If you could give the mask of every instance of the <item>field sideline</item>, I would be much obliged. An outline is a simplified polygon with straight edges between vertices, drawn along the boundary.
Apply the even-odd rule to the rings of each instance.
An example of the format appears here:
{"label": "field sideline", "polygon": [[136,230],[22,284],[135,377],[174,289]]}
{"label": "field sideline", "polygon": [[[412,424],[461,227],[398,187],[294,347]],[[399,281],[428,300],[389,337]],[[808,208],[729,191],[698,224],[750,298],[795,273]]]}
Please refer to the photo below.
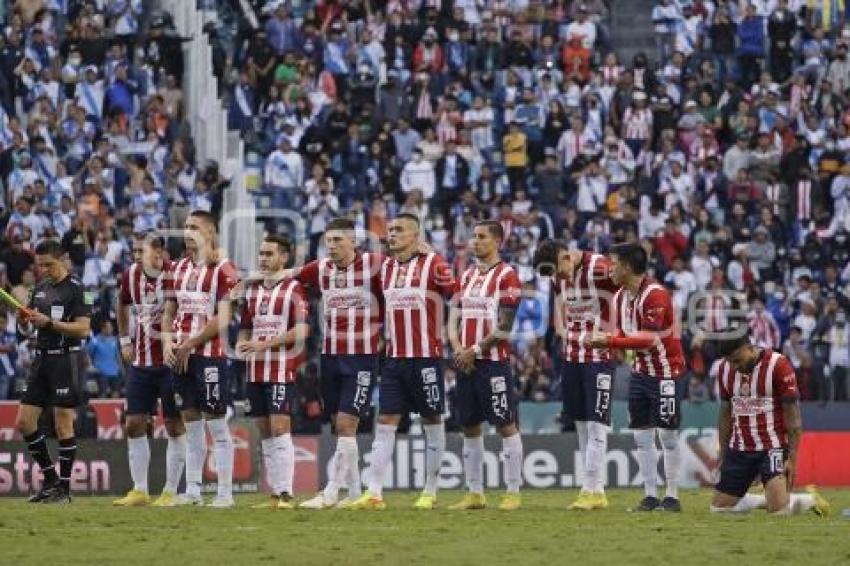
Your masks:
{"label": "field sideline", "polygon": [[[459,498],[461,491],[440,492],[440,509],[430,512],[412,510],[415,492],[389,493],[387,511],[287,511],[251,510],[249,506],[264,499],[257,495],[239,497],[236,510],[193,508],[164,509],[112,508],[110,498],[77,497],[70,507],[33,506],[20,499],[0,501],[0,537],[4,564],[123,564],[152,563],[237,565],[264,562],[291,564],[424,564],[433,565],[550,564],[716,564],[806,564],[810,566],[850,564],[850,521],[840,517],[841,509],[850,507],[850,491],[823,490],[833,507],[833,515],[825,520],[811,515],[775,519],[760,511],[746,517],[711,516],[707,509],[710,491],[682,491],[683,515],[627,513],[642,495],[638,490],[614,490],[609,493],[611,506],[607,511],[590,513],[571,512],[564,509],[577,492],[573,490],[540,490],[524,492],[524,508],[517,512],[500,512],[494,508],[475,512],[450,512],[444,508]],[[488,504],[496,506],[500,492],[490,492]]]}

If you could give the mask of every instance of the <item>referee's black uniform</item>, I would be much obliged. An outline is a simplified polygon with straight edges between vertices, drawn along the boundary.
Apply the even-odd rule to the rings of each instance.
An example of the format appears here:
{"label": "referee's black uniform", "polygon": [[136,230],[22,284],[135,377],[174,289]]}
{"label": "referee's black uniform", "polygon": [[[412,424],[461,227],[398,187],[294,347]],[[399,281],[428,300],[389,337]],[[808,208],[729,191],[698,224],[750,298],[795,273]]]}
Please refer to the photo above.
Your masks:
{"label": "referee's black uniform", "polygon": [[[31,294],[29,308],[45,315],[52,320],[48,325],[37,330],[30,347],[34,354],[34,358],[20,403],[45,409],[53,407],[74,409],[85,401],[80,378],[81,339],[63,335],[52,328],[53,321],[71,322],[80,317],[90,317],[90,309],[81,281],[69,274],[57,283],[46,279],[36,285]],[[32,456],[45,474],[45,488],[30,500],[34,502],[67,495],[76,449],[76,438],[59,439],[59,476],[57,477],[51,461],[43,434],[36,432],[27,439]]]}

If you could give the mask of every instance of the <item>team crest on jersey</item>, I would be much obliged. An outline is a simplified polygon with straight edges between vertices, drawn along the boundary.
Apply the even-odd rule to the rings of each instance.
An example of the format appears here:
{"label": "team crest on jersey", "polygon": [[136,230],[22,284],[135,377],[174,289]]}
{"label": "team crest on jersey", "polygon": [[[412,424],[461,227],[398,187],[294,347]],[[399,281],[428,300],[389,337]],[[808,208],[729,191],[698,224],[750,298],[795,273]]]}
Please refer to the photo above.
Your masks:
{"label": "team crest on jersey", "polygon": [[745,382],[746,383],[742,383],[740,389],[741,395],[745,396],[749,396],[751,392],[750,384]]}
{"label": "team crest on jersey", "polygon": [[395,283],[395,287],[404,287],[405,283],[407,266],[401,266],[398,271],[397,277]]}
{"label": "team crest on jersey", "polygon": [[347,273],[340,273],[336,275],[335,284],[336,288],[345,288],[347,285]]}
{"label": "team crest on jersey", "polygon": [[259,314],[264,315],[268,314],[268,303],[264,301],[260,304],[259,309]]}
{"label": "team crest on jersey", "polygon": [[437,382],[437,372],[435,368],[430,367],[428,368],[423,368],[421,372],[422,378],[424,384],[433,384]]}
{"label": "team crest on jersey", "polygon": [[198,275],[193,269],[189,272],[187,284],[187,289],[193,291],[197,290],[198,279]]}
{"label": "team crest on jersey", "polygon": [[358,386],[369,386],[371,379],[371,372],[367,371],[359,371],[357,375],[357,382]]}

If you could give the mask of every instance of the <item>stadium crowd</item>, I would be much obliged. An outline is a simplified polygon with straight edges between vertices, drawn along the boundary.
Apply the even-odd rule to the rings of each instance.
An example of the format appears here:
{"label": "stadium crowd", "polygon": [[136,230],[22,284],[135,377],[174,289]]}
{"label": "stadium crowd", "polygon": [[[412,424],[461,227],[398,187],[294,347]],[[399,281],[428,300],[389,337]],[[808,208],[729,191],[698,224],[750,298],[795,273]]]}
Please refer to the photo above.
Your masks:
{"label": "stadium crowd", "polygon": [[[229,104],[229,127],[240,130],[251,158],[262,157],[262,193],[275,205],[304,211],[312,258],[323,253],[321,235],[330,219],[343,214],[379,238],[386,237],[387,219],[402,211],[420,216],[432,246],[460,272],[470,261],[466,245],[476,219],[497,218],[510,235],[503,250],[529,292],[518,310],[517,329],[546,329],[548,308],[532,291],[549,291],[530,265],[535,246],[544,237],[562,238],[577,248],[604,251],[613,243],[639,240],[651,255],[651,273],[674,292],[689,355],[688,396],[695,401],[714,399],[711,348],[702,347],[684,318],[690,300],[703,309],[702,331],[721,329],[732,290],[748,297],[750,326],[760,345],[783,351],[797,367],[805,400],[847,400],[850,387],[850,333],[847,328],[850,283],[850,35],[842,14],[813,8],[805,1],[660,0],[652,13],[657,50],[622,62],[613,51],[607,1],[456,0],[352,1],[203,0],[220,17],[204,27],[213,47],[213,67]],[[194,151],[184,123],[181,42],[165,13],[148,18],[148,2],[137,0],[3,1],[5,23],[0,44],[0,171],[4,184],[0,283],[21,299],[33,285],[32,248],[43,237],[60,237],[73,266],[101,307],[89,348],[95,395],[120,395],[121,366],[111,321],[117,273],[130,261],[128,239],[134,232],[179,225],[192,209],[219,211],[228,180]],[[559,399],[559,383],[551,377],[559,356],[552,334],[517,340],[513,363],[524,400]],[[28,363],[27,343],[14,343],[15,315],[9,314],[0,341],[0,396],[14,393],[14,379]],[[315,366],[304,378],[315,382]]]}

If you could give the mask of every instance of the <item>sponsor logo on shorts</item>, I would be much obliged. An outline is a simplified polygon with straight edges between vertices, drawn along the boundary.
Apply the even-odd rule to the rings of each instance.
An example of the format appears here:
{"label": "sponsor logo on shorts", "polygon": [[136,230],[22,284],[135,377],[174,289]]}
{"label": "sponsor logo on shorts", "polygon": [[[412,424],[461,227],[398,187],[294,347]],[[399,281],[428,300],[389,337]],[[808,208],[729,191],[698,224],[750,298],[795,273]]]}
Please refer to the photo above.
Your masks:
{"label": "sponsor logo on shorts", "polygon": [[430,367],[428,368],[423,368],[421,373],[423,382],[425,384],[433,384],[437,382],[437,373],[436,368]]}
{"label": "sponsor logo on shorts", "polygon": [[507,391],[506,380],[504,376],[495,376],[491,378],[491,388],[493,393],[503,393]]}
{"label": "sponsor logo on shorts", "polygon": [[359,371],[357,375],[357,384],[360,386],[369,386],[371,381],[371,372],[367,371]]}
{"label": "sponsor logo on shorts", "polygon": [[57,396],[61,396],[68,395],[70,391],[70,388],[56,388],[55,392]]}
{"label": "sponsor logo on shorts", "polygon": [[675,380],[661,380],[660,383],[660,394],[663,396],[674,396],[676,391]]}
{"label": "sponsor logo on shorts", "polygon": [[610,374],[605,374],[601,373],[597,375],[597,389],[602,390],[610,390],[611,386],[612,378]]}
{"label": "sponsor logo on shorts", "polygon": [[219,379],[219,371],[217,367],[210,367],[204,369],[204,375],[206,383],[218,383]]}

